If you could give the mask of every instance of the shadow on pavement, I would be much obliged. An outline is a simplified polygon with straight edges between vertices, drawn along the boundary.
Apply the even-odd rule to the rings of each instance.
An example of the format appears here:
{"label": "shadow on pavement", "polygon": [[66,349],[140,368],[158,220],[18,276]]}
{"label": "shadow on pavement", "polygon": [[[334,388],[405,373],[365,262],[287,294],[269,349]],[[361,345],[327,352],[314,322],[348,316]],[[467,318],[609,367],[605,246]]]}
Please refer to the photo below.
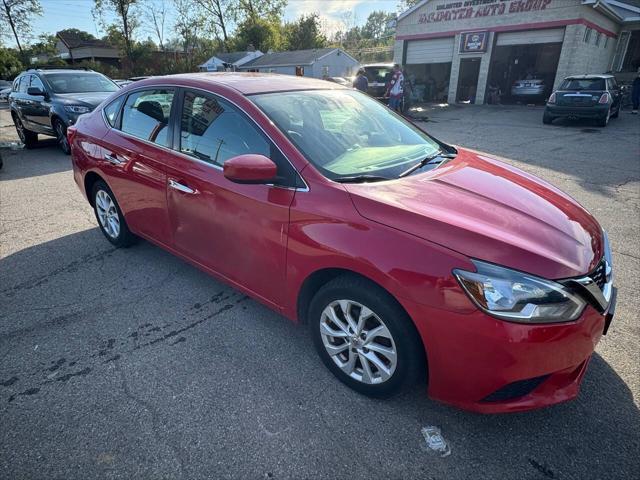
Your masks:
{"label": "shadow on pavement", "polygon": [[1,152],[4,163],[3,169],[0,172],[0,180],[13,180],[41,176],[56,173],[68,171],[72,170],[71,157],[62,153],[57,145],[56,140],[47,138],[39,141],[35,148],[28,150],[22,148],[17,150],[2,148]]}

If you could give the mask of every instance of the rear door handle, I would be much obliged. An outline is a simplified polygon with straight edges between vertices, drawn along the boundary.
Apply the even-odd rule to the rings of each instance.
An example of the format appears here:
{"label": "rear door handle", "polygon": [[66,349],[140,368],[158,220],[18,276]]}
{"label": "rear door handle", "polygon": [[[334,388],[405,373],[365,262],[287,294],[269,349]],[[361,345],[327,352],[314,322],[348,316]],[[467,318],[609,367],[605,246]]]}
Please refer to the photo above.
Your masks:
{"label": "rear door handle", "polygon": [[169,179],[168,183],[170,188],[172,188],[186,194],[196,194],[197,192],[196,190],[189,187],[172,179]]}
{"label": "rear door handle", "polygon": [[114,165],[120,165],[124,163],[124,161],[117,158],[115,155],[111,154],[105,154],[104,157],[105,160]]}

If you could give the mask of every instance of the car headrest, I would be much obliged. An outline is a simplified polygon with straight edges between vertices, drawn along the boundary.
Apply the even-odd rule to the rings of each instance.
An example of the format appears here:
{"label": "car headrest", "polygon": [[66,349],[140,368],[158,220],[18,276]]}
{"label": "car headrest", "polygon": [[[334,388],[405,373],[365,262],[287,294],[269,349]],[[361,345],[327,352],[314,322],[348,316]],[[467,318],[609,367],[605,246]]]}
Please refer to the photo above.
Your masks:
{"label": "car headrest", "polygon": [[166,123],[166,119],[160,103],[156,101],[146,101],[148,100],[142,102],[136,107],[138,111],[156,120],[161,123]]}

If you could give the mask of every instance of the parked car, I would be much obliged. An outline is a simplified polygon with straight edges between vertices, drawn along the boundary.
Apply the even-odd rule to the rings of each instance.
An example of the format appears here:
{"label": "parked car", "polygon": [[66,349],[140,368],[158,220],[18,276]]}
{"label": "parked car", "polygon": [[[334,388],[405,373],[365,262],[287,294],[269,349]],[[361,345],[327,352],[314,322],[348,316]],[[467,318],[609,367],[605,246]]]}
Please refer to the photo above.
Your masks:
{"label": "parked car", "polygon": [[321,359],[337,378],[357,391],[377,398],[391,395],[421,378],[428,378],[428,393],[435,399],[478,412],[507,412],[545,406],[575,398],[595,346],[611,323],[616,301],[609,242],[598,222],[572,198],[543,181],[495,159],[438,141],[362,92],[320,80],[279,75],[241,74],[189,74],[148,79],[125,87],[68,129],[75,182],[93,207],[102,233],[114,246],[125,247],[141,237],[185,259],[291,319],[307,325]]}
{"label": "parked car", "polygon": [[0,101],[7,102],[8,100],[9,95],[11,91],[11,87],[6,88],[0,89]]}
{"label": "parked car", "polygon": [[123,79],[113,79],[113,82],[117,84],[118,86],[123,87],[131,83],[133,83],[133,80]]}
{"label": "parked car", "polygon": [[326,77],[325,80],[335,83],[339,84],[339,85],[351,87],[352,83],[352,81],[344,77]]}
{"label": "parked car", "polygon": [[543,117],[543,124],[551,124],[554,119],[563,117],[572,119],[583,118],[595,119],[598,125],[604,127],[608,125],[610,118],[618,118],[621,106],[621,91],[613,75],[599,74],[597,75],[583,75],[567,77],[556,91],[552,93],[547,102]]}
{"label": "parked car", "polygon": [[9,96],[11,113],[17,133],[27,149],[37,145],[38,133],[56,137],[61,148],[67,155],[70,151],[66,133],[68,126],[73,125],[81,115],[90,112],[113,92],[118,91],[120,87],[102,74],[88,70],[56,69],[29,69],[18,76],[13,83],[12,91]]}
{"label": "parked car", "polygon": [[0,91],[1,89],[10,88],[13,82],[5,80],[0,80]]}
{"label": "parked car", "polygon": [[511,88],[511,96],[524,101],[532,101],[544,99],[546,87],[543,79],[534,78],[532,79],[524,79],[515,81]]}
{"label": "parked car", "polygon": [[383,63],[381,64],[372,64],[364,65],[360,68],[364,69],[368,82],[368,86],[367,93],[376,99],[383,100],[386,92],[386,88],[387,84],[390,80],[393,73],[393,63]]}

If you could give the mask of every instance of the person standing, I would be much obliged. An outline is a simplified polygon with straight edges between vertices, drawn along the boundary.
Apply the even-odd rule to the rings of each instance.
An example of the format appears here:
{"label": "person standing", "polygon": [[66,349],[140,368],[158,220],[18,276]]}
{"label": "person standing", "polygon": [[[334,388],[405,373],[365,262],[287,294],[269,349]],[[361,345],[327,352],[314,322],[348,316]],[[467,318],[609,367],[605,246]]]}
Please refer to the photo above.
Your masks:
{"label": "person standing", "polygon": [[357,75],[353,82],[352,86],[356,89],[366,93],[368,89],[368,80],[365,74],[365,70],[362,68],[360,68],[357,73]]}
{"label": "person standing", "polygon": [[393,73],[386,90],[385,97],[389,97],[389,108],[400,113],[404,90],[404,77],[399,64],[395,64],[393,68]]}
{"label": "person standing", "polygon": [[638,110],[640,106],[640,69],[639,67],[636,78],[632,81],[632,90],[631,94],[633,107],[632,114],[638,114]]}

